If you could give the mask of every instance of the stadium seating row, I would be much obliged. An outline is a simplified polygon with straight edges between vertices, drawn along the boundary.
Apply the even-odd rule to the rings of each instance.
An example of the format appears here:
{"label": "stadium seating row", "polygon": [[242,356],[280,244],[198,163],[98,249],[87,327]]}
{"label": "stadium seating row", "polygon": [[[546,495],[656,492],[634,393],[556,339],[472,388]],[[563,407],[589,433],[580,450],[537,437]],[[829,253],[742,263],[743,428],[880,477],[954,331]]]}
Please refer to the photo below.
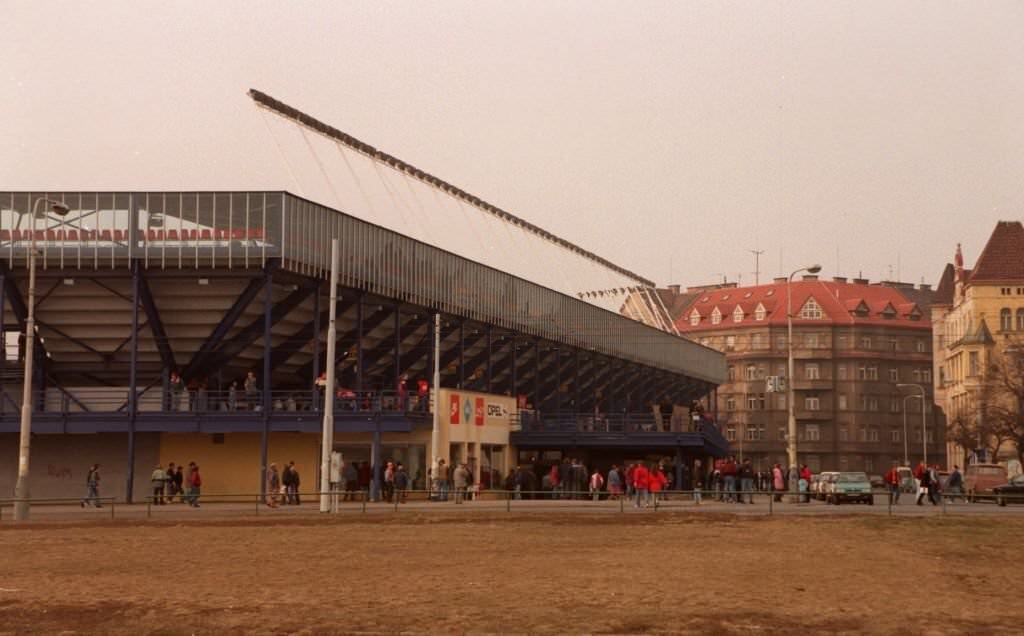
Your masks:
{"label": "stadium seating row", "polygon": [[[219,228],[198,230],[182,229],[138,230],[138,240],[145,242],[175,241],[250,240],[262,240],[265,235],[263,228]],[[35,230],[35,240],[40,241],[94,241],[123,242],[128,239],[128,230],[80,230],[70,229],[68,230]],[[13,230],[1,229],[0,234],[0,241],[31,241],[31,230]]]}

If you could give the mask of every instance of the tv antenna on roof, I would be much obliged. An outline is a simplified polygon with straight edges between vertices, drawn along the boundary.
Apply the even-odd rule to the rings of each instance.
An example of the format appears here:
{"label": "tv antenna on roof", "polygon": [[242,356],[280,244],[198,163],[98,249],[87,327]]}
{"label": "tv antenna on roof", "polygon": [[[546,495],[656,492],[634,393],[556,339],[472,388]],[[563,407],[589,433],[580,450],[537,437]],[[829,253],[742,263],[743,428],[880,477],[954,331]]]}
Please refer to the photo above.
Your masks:
{"label": "tv antenna on roof", "polygon": [[747,251],[751,253],[755,256],[755,268],[754,272],[755,278],[755,286],[759,286],[759,272],[760,274],[759,260],[760,256],[766,252],[764,250],[748,249]]}

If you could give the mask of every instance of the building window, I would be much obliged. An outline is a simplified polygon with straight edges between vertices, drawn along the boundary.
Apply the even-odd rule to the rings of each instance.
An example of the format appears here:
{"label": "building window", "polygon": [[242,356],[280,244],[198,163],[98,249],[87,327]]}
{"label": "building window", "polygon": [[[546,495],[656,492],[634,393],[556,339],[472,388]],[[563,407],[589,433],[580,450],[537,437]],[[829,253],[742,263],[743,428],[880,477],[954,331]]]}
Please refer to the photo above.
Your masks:
{"label": "building window", "polygon": [[901,398],[897,397],[890,397],[890,413],[900,413],[900,406]]}
{"label": "building window", "polygon": [[849,437],[848,433],[848,429],[845,427],[839,427],[839,442],[847,442]]}
{"label": "building window", "polygon": [[726,398],[725,405],[725,409],[728,411],[734,411],[736,407],[736,402],[734,397],[730,396]]}
{"label": "building window", "polygon": [[819,397],[815,396],[805,396],[805,409],[808,411],[820,411],[820,401]]}
{"label": "building window", "polygon": [[916,343],[916,351],[919,353],[926,353],[926,342],[922,339],[918,339]]}
{"label": "building window", "polygon": [[873,458],[869,457],[870,456],[865,456],[863,461],[864,463],[864,468],[865,472],[874,472],[874,467]]}
{"label": "building window", "polygon": [[721,323],[722,314],[716,306],[711,313],[711,320],[712,324],[717,325]]}
{"label": "building window", "polygon": [[1024,331],[1024,308],[1018,308],[1016,311],[1016,331]]}
{"label": "building window", "polygon": [[978,375],[979,367],[979,359],[978,352],[974,351],[970,351],[968,359],[968,376],[974,376]]}
{"label": "building window", "polygon": [[875,365],[871,367],[868,367],[867,372],[867,379],[872,380],[878,380],[878,369]]}
{"label": "building window", "polygon": [[1011,310],[1008,308],[1004,308],[1000,310],[1000,331],[1012,331],[1012,321]]}
{"label": "building window", "polygon": [[870,350],[872,347],[872,342],[870,336],[862,336],[860,340],[861,344],[861,349],[866,350]]}
{"label": "building window", "polygon": [[897,352],[899,351],[898,340],[895,338],[891,338],[890,343],[890,347],[892,352]]}
{"label": "building window", "polygon": [[778,409],[783,410],[787,409],[786,397],[786,393],[781,393],[777,395],[777,399]]}
{"label": "building window", "polygon": [[820,441],[820,429],[818,425],[814,424],[810,424],[805,427],[805,437],[807,441]]}
{"label": "building window", "polygon": [[867,367],[863,366],[859,366],[861,367],[858,367],[858,379],[861,380],[866,380],[867,378]]}
{"label": "building window", "polygon": [[728,441],[736,441],[737,437],[736,436],[736,430],[734,426],[730,425],[725,432],[725,436]]}
{"label": "building window", "polygon": [[815,320],[820,320],[822,317],[822,309],[815,299],[811,296],[806,302],[800,312],[800,316],[802,319]]}
{"label": "building window", "polygon": [[699,312],[695,309],[690,315],[689,320],[691,326],[698,326],[700,322],[701,317]]}
{"label": "building window", "polygon": [[889,371],[889,381],[895,383],[899,381],[899,373],[898,368],[890,368]]}
{"label": "building window", "polygon": [[839,410],[846,410],[848,407],[847,402],[847,398],[846,394],[839,394],[837,399],[838,401],[838,406]]}
{"label": "building window", "polygon": [[745,368],[745,380],[757,380],[757,367],[752,364],[748,364]]}
{"label": "building window", "polygon": [[747,394],[746,400],[747,402],[747,409],[751,411],[757,410],[758,403],[758,399],[756,394]]}
{"label": "building window", "polygon": [[751,349],[759,350],[763,347],[762,340],[762,334],[758,333],[751,336]]}
{"label": "building window", "polygon": [[805,379],[810,380],[816,380],[820,379],[820,366],[816,363],[809,363],[805,365]]}
{"label": "building window", "polygon": [[913,442],[918,443],[922,442],[922,433],[920,427],[914,427]]}
{"label": "building window", "polygon": [[729,365],[727,370],[728,372],[728,379],[730,382],[735,381],[736,377],[735,366],[733,365]]}
{"label": "building window", "polygon": [[838,341],[837,348],[840,349],[845,349],[847,344],[847,340],[845,335],[839,335],[838,337]]}
{"label": "building window", "polygon": [[786,428],[780,426],[777,430],[777,441],[786,441],[787,435]]}
{"label": "building window", "polygon": [[863,442],[867,442],[867,427],[861,427],[858,432],[858,441]]}
{"label": "building window", "polygon": [[868,441],[873,442],[879,442],[880,440],[879,430],[873,428],[869,430],[869,437]]}
{"label": "building window", "polygon": [[897,443],[901,441],[901,432],[897,429],[892,429],[890,432],[890,442]]}
{"label": "building window", "polygon": [[818,334],[807,334],[804,336],[805,346],[807,348],[819,348],[819,338]]}
{"label": "building window", "polygon": [[733,313],[733,321],[737,323],[742,322],[744,315],[743,309],[738,304]]}
{"label": "building window", "polygon": [[837,367],[837,376],[839,380],[847,380],[847,366],[842,364]]}
{"label": "building window", "polygon": [[735,348],[735,344],[736,340],[735,336],[726,336],[726,343],[725,347],[726,351],[733,351]]}
{"label": "building window", "polygon": [[786,349],[786,340],[785,336],[778,336],[776,340],[776,349],[781,351]]}
{"label": "building window", "polygon": [[755,321],[763,321],[766,316],[766,311],[763,305],[759,304],[755,311]]}

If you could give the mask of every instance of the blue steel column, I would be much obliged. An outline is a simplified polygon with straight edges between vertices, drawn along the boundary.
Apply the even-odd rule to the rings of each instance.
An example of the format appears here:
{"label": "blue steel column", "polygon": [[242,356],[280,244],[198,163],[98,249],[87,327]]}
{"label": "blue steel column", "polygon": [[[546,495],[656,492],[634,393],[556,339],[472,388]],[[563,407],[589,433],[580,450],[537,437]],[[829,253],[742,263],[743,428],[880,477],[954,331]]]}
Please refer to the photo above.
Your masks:
{"label": "blue steel column", "polygon": [[560,347],[556,347],[555,366],[555,412],[560,413],[562,409],[561,388],[561,367],[562,357]]}
{"label": "blue steel column", "polygon": [[575,353],[574,387],[573,388],[574,393],[573,402],[573,413],[579,413],[580,403],[579,401],[580,397],[579,389],[580,379],[580,351],[578,348]]}
{"label": "blue steel column", "polygon": [[394,317],[394,386],[397,392],[401,377],[401,307],[400,303],[396,303]]}
{"label": "blue steel column", "polygon": [[534,371],[533,404],[534,409],[539,413],[540,407],[539,401],[540,399],[540,371],[539,348],[539,340],[534,339]]}
{"label": "blue steel column", "polygon": [[136,451],[135,444],[135,434],[137,415],[137,369],[139,318],[139,264],[137,260],[131,260],[132,280],[132,302],[131,349],[130,356],[128,410],[129,419],[128,436],[128,459],[126,475],[126,503],[133,503],[134,472]]}
{"label": "blue steel column", "polygon": [[518,343],[515,333],[512,338],[511,365],[511,377],[512,395],[517,401],[517,407],[518,405],[518,381],[517,370],[518,354]]}
{"label": "blue steel column", "polygon": [[675,465],[675,486],[676,490],[684,490],[684,485],[682,484],[683,468],[683,457],[681,448],[677,446],[676,450]]}
{"label": "blue steel column", "polygon": [[[320,351],[320,314],[321,310],[320,303],[320,285],[318,282],[314,297],[314,310],[313,329],[314,333],[313,344],[313,386],[311,387],[314,410],[318,410],[320,406],[319,399],[319,393],[316,388],[316,382],[320,373],[320,363],[319,359]],[[327,387],[324,391],[333,391],[333,387]]]}
{"label": "blue steel column", "polygon": [[268,463],[268,449],[270,426],[271,386],[271,360],[272,344],[271,339],[272,317],[272,274],[270,268],[265,268],[264,294],[265,298],[264,315],[264,333],[263,380],[262,413],[263,427],[261,439],[261,458],[260,491],[261,495],[266,496],[266,478]]}
{"label": "blue steel column", "polygon": [[370,498],[373,501],[378,501],[380,496],[381,487],[380,486],[382,474],[381,457],[382,438],[381,423],[381,404],[380,400],[373,400],[374,418],[375,427],[373,434],[371,450],[371,460],[372,474]]}

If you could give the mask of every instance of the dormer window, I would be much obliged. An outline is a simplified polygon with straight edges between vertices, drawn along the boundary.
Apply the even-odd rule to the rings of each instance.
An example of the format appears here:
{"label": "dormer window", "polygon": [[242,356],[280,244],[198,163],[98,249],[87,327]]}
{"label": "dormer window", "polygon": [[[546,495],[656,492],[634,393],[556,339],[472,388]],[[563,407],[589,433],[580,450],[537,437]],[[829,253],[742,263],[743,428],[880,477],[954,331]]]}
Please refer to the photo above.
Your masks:
{"label": "dormer window", "polygon": [[891,303],[887,303],[880,314],[887,319],[891,319],[895,317],[897,313],[896,310]]}
{"label": "dormer window", "polygon": [[722,315],[721,311],[716,306],[711,313],[711,321],[713,325],[717,325],[721,323]]}
{"label": "dormer window", "polygon": [[738,305],[733,312],[733,321],[737,323],[741,322],[744,318],[744,314],[743,309]]}
{"label": "dormer window", "polygon": [[800,312],[800,318],[810,320],[822,320],[823,314],[821,307],[813,297],[810,297],[803,306]]}
{"label": "dormer window", "polygon": [[764,305],[759,303],[755,310],[754,316],[756,321],[761,321],[765,320],[766,315],[766,311]]}
{"label": "dormer window", "polygon": [[699,312],[695,309],[691,313],[689,317],[689,321],[691,326],[698,326],[700,322],[701,316]]}

